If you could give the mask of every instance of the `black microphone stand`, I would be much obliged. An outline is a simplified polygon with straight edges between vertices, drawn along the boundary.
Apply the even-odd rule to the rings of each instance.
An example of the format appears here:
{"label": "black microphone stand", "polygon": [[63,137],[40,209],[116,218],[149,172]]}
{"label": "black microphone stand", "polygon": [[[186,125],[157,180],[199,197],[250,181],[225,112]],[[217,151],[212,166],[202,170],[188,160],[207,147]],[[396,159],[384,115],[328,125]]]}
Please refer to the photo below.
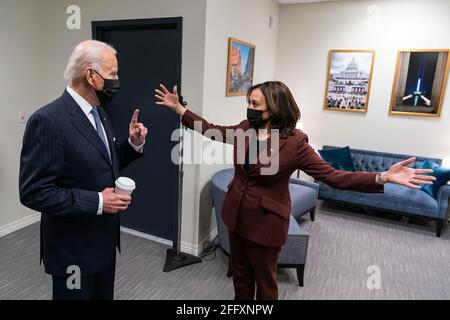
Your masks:
{"label": "black microphone stand", "polygon": [[[180,148],[179,155],[179,178],[178,201],[178,228],[177,239],[173,243],[173,248],[167,250],[166,260],[163,271],[165,272],[169,272],[182,267],[202,262],[201,259],[192,255],[181,252],[181,237],[182,215],[183,184],[184,171],[183,168],[183,156],[184,152],[183,148],[184,138],[184,128],[180,117],[180,125],[179,148]],[[180,102],[183,106],[187,105],[182,96],[180,96]]]}

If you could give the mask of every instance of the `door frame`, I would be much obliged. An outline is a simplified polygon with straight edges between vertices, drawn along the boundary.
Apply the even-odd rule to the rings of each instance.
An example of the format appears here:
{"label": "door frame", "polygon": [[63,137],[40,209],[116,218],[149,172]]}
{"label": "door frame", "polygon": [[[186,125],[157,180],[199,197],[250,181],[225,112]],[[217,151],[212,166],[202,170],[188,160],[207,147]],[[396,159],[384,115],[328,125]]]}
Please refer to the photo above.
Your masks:
{"label": "door frame", "polygon": [[180,55],[175,69],[179,70],[175,80],[178,85],[179,94],[181,95],[182,83],[181,84],[182,76],[182,53],[183,44],[182,46],[183,32],[183,17],[173,17],[171,18],[152,18],[142,19],[120,20],[94,21],[91,22],[92,34],[92,39],[97,40],[101,40],[104,31],[109,30],[145,29],[150,26],[161,29],[170,29],[175,27],[177,31],[177,43],[180,49]]}

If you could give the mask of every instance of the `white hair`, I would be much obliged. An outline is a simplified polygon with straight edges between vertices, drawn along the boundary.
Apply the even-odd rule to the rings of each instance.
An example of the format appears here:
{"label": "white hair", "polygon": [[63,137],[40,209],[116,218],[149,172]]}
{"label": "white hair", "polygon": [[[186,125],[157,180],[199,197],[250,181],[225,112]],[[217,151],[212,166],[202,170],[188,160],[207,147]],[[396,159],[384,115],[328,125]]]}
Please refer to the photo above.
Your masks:
{"label": "white hair", "polygon": [[71,55],[68,61],[66,69],[64,73],[64,78],[68,80],[71,85],[85,77],[85,71],[87,67],[91,67],[99,72],[103,71],[102,68],[102,64],[103,54],[106,52],[112,52],[115,54],[117,53],[115,49],[110,45],[106,43],[94,40],[88,40],[80,43],[76,46]]}

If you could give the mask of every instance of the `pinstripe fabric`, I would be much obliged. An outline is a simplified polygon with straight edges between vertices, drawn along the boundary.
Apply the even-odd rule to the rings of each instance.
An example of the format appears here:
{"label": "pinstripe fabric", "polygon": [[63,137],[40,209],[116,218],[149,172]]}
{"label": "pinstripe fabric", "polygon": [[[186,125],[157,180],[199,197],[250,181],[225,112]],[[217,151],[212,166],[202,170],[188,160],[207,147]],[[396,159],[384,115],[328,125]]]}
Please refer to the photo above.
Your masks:
{"label": "pinstripe fabric", "polygon": [[21,201],[25,206],[42,213],[41,228],[41,257],[44,261],[46,272],[55,275],[65,275],[68,266],[75,265],[79,266],[85,275],[97,272],[110,264],[115,254],[115,249],[119,244],[119,215],[96,215],[98,207],[98,193],[109,187],[113,187],[120,170],[132,161],[142,156],[133,150],[127,142],[120,145],[113,138],[112,128],[107,118],[106,112],[99,110],[106,131],[111,153],[110,159],[104,144],[84,113],[69,94],[65,91],[62,97],[38,110],[30,117],[24,134],[20,165],[19,187]]}

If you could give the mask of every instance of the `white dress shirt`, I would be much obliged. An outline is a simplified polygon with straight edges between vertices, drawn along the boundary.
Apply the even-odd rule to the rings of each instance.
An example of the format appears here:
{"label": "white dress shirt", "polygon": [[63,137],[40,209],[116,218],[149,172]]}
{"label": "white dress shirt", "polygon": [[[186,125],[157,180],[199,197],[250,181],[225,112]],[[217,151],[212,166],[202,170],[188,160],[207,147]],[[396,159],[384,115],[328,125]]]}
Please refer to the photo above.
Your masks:
{"label": "white dress shirt", "polygon": [[[67,91],[72,97],[78,105],[79,105],[83,112],[96,130],[97,130],[94,117],[90,111],[94,108],[85,99],[76,92],[69,86],[66,87]],[[101,215],[103,212],[103,196],[101,192],[99,192],[99,204],[98,208],[97,215]],[[132,143],[129,137],[128,141],[131,146],[136,152],[143,153],[143,148],[145,141],[141,146],[137,146]],[[101,129],[105,137],[107,137],[103,124],[101,124]],[[107,148],[110,149],[108,140],[106,140]]]}

